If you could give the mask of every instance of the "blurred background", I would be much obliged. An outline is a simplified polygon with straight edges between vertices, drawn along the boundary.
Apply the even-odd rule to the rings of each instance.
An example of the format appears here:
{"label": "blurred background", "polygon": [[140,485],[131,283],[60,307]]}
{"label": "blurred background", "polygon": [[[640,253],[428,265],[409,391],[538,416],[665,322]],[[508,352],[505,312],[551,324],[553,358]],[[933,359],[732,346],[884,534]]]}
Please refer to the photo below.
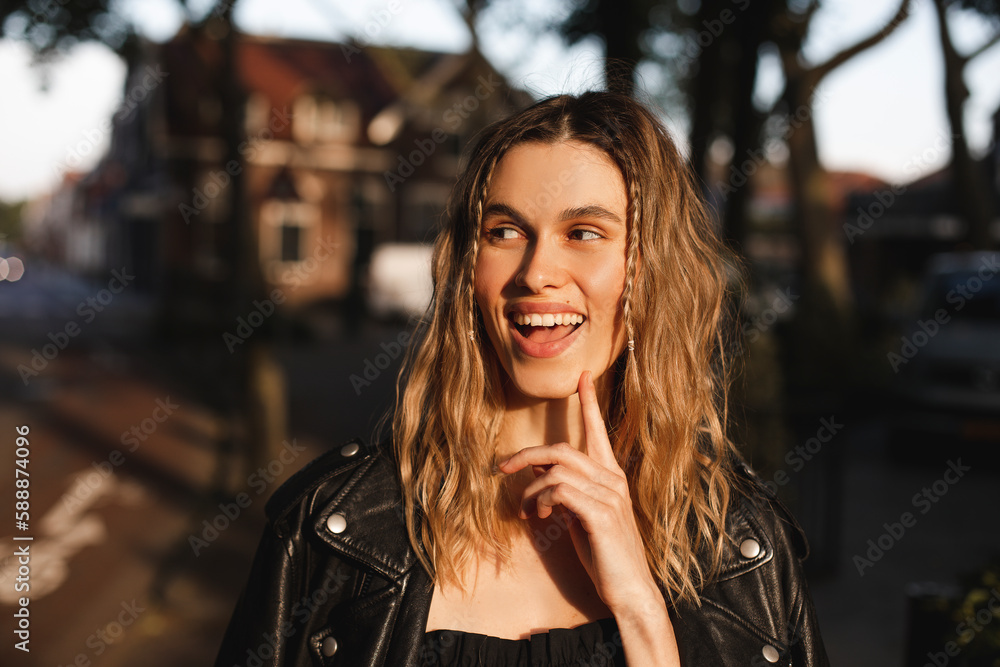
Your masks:
{"label": "blurred background", "polygon": [[[1000,665],[1000,280],[1000,4],[995,0],[621,0],[285,0],[92,0],[4,2],[0,20],[0,359],[0,495],[15,513],[0,530],[0,606],[6,619],[0,663],[22,665],[210,665],[250,564],[269,494],[313,457],[371,429],[393,402],[395,377],[414,322],[428,302],[430,243],[469,140],[487,124],[550,94],[614,86],[656,107],[690,159],[724,236],[743,258],[748,285],[738,293],[733,424],[744,453],[800,519],[813,547],[806,565],[830,656],[836,665]],[[17,612],[29,594],[30,654],[17,649]],[[27,594],[15,551],[26,543],[32,552]]]}

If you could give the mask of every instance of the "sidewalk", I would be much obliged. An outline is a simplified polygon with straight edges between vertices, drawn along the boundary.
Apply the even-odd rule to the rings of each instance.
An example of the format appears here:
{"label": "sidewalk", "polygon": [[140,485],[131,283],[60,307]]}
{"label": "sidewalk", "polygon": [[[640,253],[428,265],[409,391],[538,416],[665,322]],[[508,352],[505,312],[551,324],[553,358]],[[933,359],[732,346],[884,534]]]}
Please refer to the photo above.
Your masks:
{"label": "sidewalk", "polygon": [[[318,442],[299,441],[307,449],[271,483],[248,491],[253,503],[230,520],[207,495],[218,459],[212,447],[226,424],[204,407],[117,355],[92,357],[67,350],[25,388],[15,370],[31,353],[19,347],[0,344],[0,432],[13,443],[15,425],[30,426],[30,446],[31,534],[31,654],[15,650],[9,641],[0,646],[0,665],[67,665],[88,660],[105,667],[120,665],[170,666],[211,662],[246,574],[262,527],[264,502],[281,481],[322,450]],[[12,544],[12,525],[0,530],[0,584],[0,607],[14,611]],[[0,481],[0,497],[14,498],[14,474]]]}
{"label": "sidewalk", "polygon": [[[928,582],[947,586],[957,584],[957,575],[982,568],[990,557],[1000,553],[1000,514],[997,510],[997,493],[1000,488],[1000,472],[993,466],[963,455],[957,458],[949,444],[942,441],[935,464],[902,468],[886,458],[883,420],[848,422],[844,432],[846,438],[842,548],[836,559],[840,569],[835,577],[810,584],[832,665],[859,667],[903,667],[905,658],[908,584]],[[912,526],[903,526],[900,517],[908,511],[913,517]],[[868,540],[889,548],[872,551]],[[954,471],[960,457],[963,469],[960,478]],[[930,663],[925,655],[915,667]],[[893,526],[891,535],[885,524]]]}

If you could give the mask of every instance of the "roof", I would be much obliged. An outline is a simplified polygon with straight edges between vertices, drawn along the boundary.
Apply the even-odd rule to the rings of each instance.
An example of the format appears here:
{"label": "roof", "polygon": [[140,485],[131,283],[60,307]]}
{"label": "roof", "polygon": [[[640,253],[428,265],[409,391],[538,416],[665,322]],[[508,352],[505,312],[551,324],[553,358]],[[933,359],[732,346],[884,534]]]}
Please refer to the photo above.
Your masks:
{"label": "roof", "polygon": [[[336,99],[351,99],[358,107],[361,122],[366,124],[381,110],[401,100],[426,105],[471,67],[490,67],[488,61],[479,53],[454,54],[409,48],[375,47],[353,42],[341,43],[245,35],[238,42],[237,65],[240,79],[247,93],[261,93],[273,109],[291,108],[295,99],[303,94],[321,94]],[[173,132],[190,136],[208,136],[218,131],[206,121],[200,107],[217,95],[219,84],[212,78],[222,57],[221,44],[189,25],[184,25],[172,39],[160,46],[162,65],[168,73],[181,72],[183,76],[167,79],[166,112]]]}

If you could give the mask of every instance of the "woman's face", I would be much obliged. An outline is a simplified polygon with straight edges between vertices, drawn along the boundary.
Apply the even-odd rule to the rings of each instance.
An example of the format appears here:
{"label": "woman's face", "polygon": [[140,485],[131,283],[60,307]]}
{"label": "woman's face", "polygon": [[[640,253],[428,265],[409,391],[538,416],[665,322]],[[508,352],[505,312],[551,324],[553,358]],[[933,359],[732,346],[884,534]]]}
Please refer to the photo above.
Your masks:
{"label": "woman's face", "polygon": [[550,144],[531,142],[519,144],[507,152],[495,169],[484,208],[475,278],[475,295],[491,341],[511,382],[507,388],[508,397],[561,398],[574,394],[582,371],[591,370],[596,381],[613,363],[624,348],[625,338],[620,301],[625,281],[627,195],[621,172],[605,153],[592,145],[573,140]]}

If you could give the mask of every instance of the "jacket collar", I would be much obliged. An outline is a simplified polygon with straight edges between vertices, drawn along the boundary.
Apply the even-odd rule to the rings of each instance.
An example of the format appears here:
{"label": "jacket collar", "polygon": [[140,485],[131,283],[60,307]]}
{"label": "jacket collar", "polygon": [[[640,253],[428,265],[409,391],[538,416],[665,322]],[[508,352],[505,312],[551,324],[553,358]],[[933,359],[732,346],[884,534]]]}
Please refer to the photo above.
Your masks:
{"label": "jacket collar", "polygon": [[398,581],[417,561],[404,523],[399,484],[394,467],[385,455],[368,453],[334,497],[317,515],[312,527],[313,532],[335,551],[352,560],[367,566],[387,579]]}

